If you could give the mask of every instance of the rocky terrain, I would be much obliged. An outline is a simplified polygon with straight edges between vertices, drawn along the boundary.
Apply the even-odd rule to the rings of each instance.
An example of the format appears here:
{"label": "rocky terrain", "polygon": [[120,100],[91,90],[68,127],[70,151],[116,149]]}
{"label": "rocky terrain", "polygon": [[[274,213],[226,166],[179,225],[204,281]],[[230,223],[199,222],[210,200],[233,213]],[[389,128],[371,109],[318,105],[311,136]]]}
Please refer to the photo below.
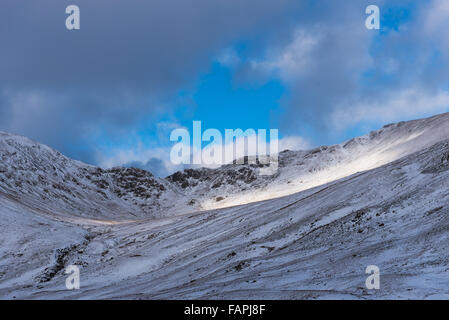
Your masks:
{"label": "rocky terrain", "polygon": [[50,209],[56,212],[70,216],[82,216],[94,218],[135,217],[158,217],[166,210],[172,209],[172,203],[168,199],[176,197],[177,192],[166,180],[156,178],[149,172],[134,168],[114,168],[106,170],[81,163],[70,159],[46,146],[34,142],[28,139],[0,132],[0,192],[33,206]]}

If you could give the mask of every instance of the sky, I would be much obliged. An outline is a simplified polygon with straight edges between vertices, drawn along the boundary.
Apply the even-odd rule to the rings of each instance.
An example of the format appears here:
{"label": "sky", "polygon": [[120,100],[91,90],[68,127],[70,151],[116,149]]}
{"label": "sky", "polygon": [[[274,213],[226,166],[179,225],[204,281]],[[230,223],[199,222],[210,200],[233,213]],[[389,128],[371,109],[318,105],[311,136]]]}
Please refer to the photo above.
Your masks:
{"label": "sky", "polygon": [[[142,167],[159,176],[165,176],[181,168],[169,161],[168,155],[173,144],[169,139],[171,130],[178,128],[192,129],[192,121],[202,121],[202,128],[231,129],[279,129],[281,149],[306,149],[321,145],[335,144],[394,122],[418,118],[449,111],[449,1],[441,0],[406,1],[402,0],[376,1],[348,0],[157,0],[97,1],[85,0],[2,0],[0,6],[0,130],[23,135],[52,147],[72,158],[103,167],[123,165]],[[80,30],[67,30],[65,9],[68,5],[77,5],[80,10]],[[368,16],[365,11],[368,4],[380,7],[380,29],[367,29],[364,24]]]}

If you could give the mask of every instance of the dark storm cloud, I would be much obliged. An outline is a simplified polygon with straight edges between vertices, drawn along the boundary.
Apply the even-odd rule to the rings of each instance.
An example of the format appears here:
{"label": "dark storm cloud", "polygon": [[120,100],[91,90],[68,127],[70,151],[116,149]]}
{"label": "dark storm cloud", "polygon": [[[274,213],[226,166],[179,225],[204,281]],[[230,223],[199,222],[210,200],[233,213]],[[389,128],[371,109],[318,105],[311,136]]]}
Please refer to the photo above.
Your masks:
{"label": "dark storm cloud", "polygon": [[193,1],[136,1],[87,1],[83,0],[75,1],[81,11],[81,30],[69,31],[65,29],[65,7],[74,1],[2,1],[2,2],[0,14],[1,27],[0,36],[2,41],[1,80],[13,85],[47,88],[57,88],[69,86],[76,88],[85,86],[102,89],[107,88],[151,90],[158,90],[179,85],[200,67],[204,67],[211,54],[239,35],[243,36],[252,31],[260,32],[264,27],[264,22],[271,21],[284,11],[290,1],[249,0],[243,1],[238,0],[216,1],[201,0]]}
{"label": "dark storm cloud", "polygon": [[[201,71],[206,71],[214,55],[237,39],[281,28],[286,12],[298,4],[294,1],[288,0],[274,1],[268,0],[184,1],[180,0],[132,1],[79,0],[75,1],[40,1],[8,0],[1,2],[0,19],[0,121],[1,129],[20,133],[50,144],[75,157],[90,161],[93,150],[81,152],[79,146],[88,142],[88,137],[100,130],[116,134],[124,134],[143,117],[149,117],[158,112],[167,112],[167,102],[182,88],[191,85]],[[81,13],[81,30],[68,31],[65,27],[65,7],[71,4],[79,5]]]}

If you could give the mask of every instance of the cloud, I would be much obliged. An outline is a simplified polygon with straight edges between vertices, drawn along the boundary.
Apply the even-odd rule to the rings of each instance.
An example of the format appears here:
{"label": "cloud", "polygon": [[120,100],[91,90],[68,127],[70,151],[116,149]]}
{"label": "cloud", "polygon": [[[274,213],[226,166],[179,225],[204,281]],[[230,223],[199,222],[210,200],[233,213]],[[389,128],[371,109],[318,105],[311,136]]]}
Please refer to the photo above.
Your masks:
{"label": "cloud", "polygon": [[330,120],[334,129],[338,130],[342,130],[360,123],[375,123],[375,124],[391,122],[414,117],[418,117],[445,112],[449,107],[449,91],[428,92],[420,88],[411,88],[376,98],[373,97],[349,104],[349,107],[344,105],[331,113]]}
{"label": "cloud", "polygon": [[449,3],[444,0],[434,0],[429,7],[425,10],[423,14],[424,26],[424,32],[429,35],[434,36],[438,35],[441,32],[447,32],[446,30],[448,25],[449,11]]}
{"label": "cloud", "polygon": [[68,31],[65,27],[65,8],[71,2],[43,0],[39,1],[4,0],[0,13],[0,37],[1,43],[0,70],[0,125],[2,130],[19,133],[51,145],[68,155],[89,162],[93,161],[98,137],[107,137],[112,142],[134,131],[145,120],[149,121],[173,115],[177,106],[176,93],[194,86],[198,75],[207,70],[212,60],[238,37],[262,34],[267,30],[281,28],[272,21],[279,20],[285,12],[296,5],[294,0],[249,0],[245,1],[235,0],[220,1],[198,0],[193,3],[180,0],[130,1],[77,0],[81,15],[81,29],[76,31]]}
{"label": "cloud", "polygon": [[299,77],[305,77],[313,67],[312,64],[316,63],[313,54],[322,38],[321,34],[317,33],[310,33],[301,29],[294,31],[293,40],[284,47],[273,49],[272,52],[269,52],[266,59],[261,61],[255,60],[250,61],[251,68],[256,72],[265,73],[272,76],[278,77],[287,82],[293,81]]}
{"label": "cloud", "polygon": [[280,151],[287,150],[306,150],[312,147],[312,146],[311,142],[303,137],[297,136],[288,136],[281,138],[279,141],[279,149]]}
{"label": "cloud", "polygon": [[211,55],[237,36],[264,29],[264,22],[284,12],[292,1],[282,1],[255,0],[241,1],[233,0],[212,2],[205,0],[197,0],[194,4],[180,0],[160,1],[115,1],[99,0],[95,1],[83,0],[76,1],[81,13],[81,29],[77,31],[69,31],[64,28],[66,1],[61,1],[56,4],[49,0],[34,2],[19,0],[6,0],[2,3],[3,9],[0,14],[2,47],[2,59],[0,60],[1,80],[7,80],[10,86],[18,85],[39,88],[93,87],[97,90],[108,90],[112,89],[144,91],[161,91],[178,86],[202,69],[207,68]]}
{"label": "cloud", "polygon": [[217,57],[217,61],[224,66],[226,66],[232,68],[236,66],[240,63],[241,63],[241,60],[239,56],[236,51],[232,48],[227,48],[221,52]]}

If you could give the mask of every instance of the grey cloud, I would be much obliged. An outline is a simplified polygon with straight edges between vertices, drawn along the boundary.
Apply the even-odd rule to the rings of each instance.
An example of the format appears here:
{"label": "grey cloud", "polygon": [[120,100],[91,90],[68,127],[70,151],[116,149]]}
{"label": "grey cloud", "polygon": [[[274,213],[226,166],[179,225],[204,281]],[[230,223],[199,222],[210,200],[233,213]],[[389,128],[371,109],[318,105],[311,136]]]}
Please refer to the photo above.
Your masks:
{"label": "grey cloud", "polygon": [[65,29],[65,8],[69,1],[15,1],[2,2],[1,21],[2,58],[0,62],[1,79],[11,85],[29,86],[35,88],[64,88],[68,86],[75,88],[85,87],[99,89],[121,89],[155,91],[179,85],[200,68],[204,69],[211,54],[237,36],[260,31],[264,26],[263,22],[275,15],[283,12],[290,1],[236,1],[212,1],[200,0],[191,2],[178,0],[174,1],[112,1],[98,0],[94,1],[78,0],[77,4],[81,10],[81,29],[77,31],[69,31]]}
{"label": "grey cloud", "polygon": [[[136,0],[120,1],[95,0],[59,1],[42,0],[38,1],[6,0],[1,3],[0,18],[0,113],[0,129],[23,134],[56,147],[68,155],[90,162],[95,149],[90,136],[101,131],[113,137],[129,133],[142,118],[153,119],[160,112],[171,112],[167,108],[178,90],[192,86],[200,71],[206,71],[214,56],[238,38],[282,28],[282,19],[287,11],[297,6],[297,2],[292,0],[225,0],[216,1],[204,0],[191,1],[175,0],[140,1]],[[81,30],[69,31],[65,29],[65,7],[75,2],[81,9]],[[35,100],[24,99],[34,95]]]}

